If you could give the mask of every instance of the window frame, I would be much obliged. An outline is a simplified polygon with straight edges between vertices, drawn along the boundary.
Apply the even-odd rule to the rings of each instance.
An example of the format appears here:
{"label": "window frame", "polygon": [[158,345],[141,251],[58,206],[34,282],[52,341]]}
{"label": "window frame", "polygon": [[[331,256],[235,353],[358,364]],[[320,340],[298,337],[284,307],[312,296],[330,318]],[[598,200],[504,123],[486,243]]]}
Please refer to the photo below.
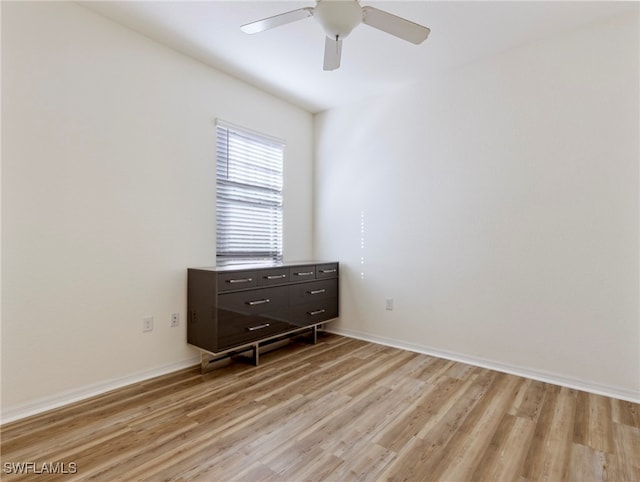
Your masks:
{"label": "window frame", "polygon": [[284,163],[286,144],[284,140],[223,121],[216,118],[216,265],[277,263],[283,260],[284,202]]}

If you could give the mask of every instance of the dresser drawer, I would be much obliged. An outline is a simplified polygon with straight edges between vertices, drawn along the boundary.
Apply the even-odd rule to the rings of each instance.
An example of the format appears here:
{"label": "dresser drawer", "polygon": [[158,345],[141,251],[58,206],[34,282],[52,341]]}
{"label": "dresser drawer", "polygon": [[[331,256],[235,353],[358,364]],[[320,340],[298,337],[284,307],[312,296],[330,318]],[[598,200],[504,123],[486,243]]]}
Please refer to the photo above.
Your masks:
{"label": "dresser drawer", "polygon": [[257,285],[257,273],[254,269],[250,271],[221,272],[217,274],[218,290],[220,292],[256,287]]}
{"label": "dresser drawer", "polygon": [[218,333],[218,350],[225,350],[237,346],[249,343],[290,330],[296,326],[288,322],[283,321],[287,314],[284,308],[280,313],[276,312],[268,314],[243,316],[233,312],[219,310]]}
{"label": "dresser drawer", "polygon": [[311,280],[315,279],[316,267],[315,265],[309,265],[305,266],[299,266],[290,268],[290,282],[298,282]]}
{"label": "dresser drawer", "polygon": [[293,306],[289,310],[289,321],[297,326],[305,326],[318,323],[338,317],[338,303],[337,298],[332,298]]}
{"label": "dresser drawer", "polygon": [[333,298],[337,298],[337,279],[331,279],[329,280],[317,281],[301,284],[289,286],[289,300],[292,305]]}
{"label": "dresser drawer", "polygon": [[221,294],[218,297],[218,308],[230,312],[236,313],[242,315],[247,315],[272,312],[284,308],[288,305],[288,292],[286,287],[272,288],[265,288]]}
{"label": "dresser drawer", "polygon": [[338,263],[329,263],[327,264],[316,265],[316,279],[338,278]]}
{"label": "dresser drawer", "polygon": [[257,282],[258,286],[265,286],[281,284],[289,282],[290,278],[290,268],[275,268],[273,269],[265,270],[261,270],[257,271]]}

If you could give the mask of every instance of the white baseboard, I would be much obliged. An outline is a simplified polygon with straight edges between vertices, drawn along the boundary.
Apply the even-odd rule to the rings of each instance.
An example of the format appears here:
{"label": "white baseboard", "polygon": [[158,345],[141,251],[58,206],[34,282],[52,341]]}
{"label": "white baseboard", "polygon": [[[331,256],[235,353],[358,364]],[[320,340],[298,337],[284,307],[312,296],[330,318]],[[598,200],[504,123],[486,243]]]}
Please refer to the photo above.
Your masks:
{"label": "white baseboard", "polygon": [[415,344],[400,340],[342,328],[328,327],[324,330],[332,333],[383,345],[406,350],[476,366],[523,377],[569,388],[606,396],[635,403],[640,403],[640,393],[618,387],[599,384],[554,373],[517,366],[477,357],[437,349],[432,347]]}
{"label": "white baseboard", "polygon": [[0,419],[0,424],[4,424],[89,398],[132,384],[196,365],[200,364],[200,356],[150,369],[133,373],[124,377],[99,382],[74,389],[65,391],[55,395],[42,398],[22,404],[2,408]]}

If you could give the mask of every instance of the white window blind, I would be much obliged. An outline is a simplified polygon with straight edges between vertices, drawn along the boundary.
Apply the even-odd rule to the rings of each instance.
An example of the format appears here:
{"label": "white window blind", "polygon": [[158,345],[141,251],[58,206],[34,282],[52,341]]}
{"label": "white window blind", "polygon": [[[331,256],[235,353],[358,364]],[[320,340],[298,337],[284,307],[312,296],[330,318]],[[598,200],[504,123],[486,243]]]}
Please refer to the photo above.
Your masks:
{"label": "white window blind", "polygon": [[284,143],[279,140],[225,123],[217,121],[216,201],[217,264],[240,263],[252,263],[266,261],[280,261],[282,257],[282,199]]}

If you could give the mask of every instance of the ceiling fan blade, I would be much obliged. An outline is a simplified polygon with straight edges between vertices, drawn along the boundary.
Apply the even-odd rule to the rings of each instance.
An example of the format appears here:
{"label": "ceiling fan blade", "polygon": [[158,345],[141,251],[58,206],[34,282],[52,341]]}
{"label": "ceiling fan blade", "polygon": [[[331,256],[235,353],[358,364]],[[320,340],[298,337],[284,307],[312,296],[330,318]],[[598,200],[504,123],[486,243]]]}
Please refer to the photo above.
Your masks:
{"label": "ceiling fan blade", "polygon": [[325,44],[324,59],[324,63],[323,70],[328,71],[334,70],[340,67],[340,63],[341,57],[342,39],[337,38],[333,39],[329,37],[326,37]]}
{"label": "ceiling fan blade", "polygon": [[313,7],[306,7],[304,8],[298,9],[280,14],[243,25],[240,27],[242,31],[248,34],[252,34],[260,32],[289,23],[307,18],[313,15]]}
{"label": "ceiling fan blade", "polygon": [[363,16],[363,23],[415,44],[419,44],[427,38],[431,29],[397,16],[370,6],[362,6]]}

